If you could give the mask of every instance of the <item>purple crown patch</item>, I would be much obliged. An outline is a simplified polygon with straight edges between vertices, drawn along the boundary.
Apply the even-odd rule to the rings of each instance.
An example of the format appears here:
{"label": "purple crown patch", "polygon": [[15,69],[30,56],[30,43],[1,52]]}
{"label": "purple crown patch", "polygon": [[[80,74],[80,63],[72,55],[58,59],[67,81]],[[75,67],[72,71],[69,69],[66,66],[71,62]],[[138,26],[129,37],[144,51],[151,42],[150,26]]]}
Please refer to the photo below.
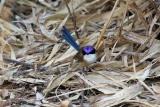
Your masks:
{"label": "purple crown patch", "polygon": [[82,48],[83,53],[85,54],[89,54],[95,51],[94,47],[92,46],[86,46]]}

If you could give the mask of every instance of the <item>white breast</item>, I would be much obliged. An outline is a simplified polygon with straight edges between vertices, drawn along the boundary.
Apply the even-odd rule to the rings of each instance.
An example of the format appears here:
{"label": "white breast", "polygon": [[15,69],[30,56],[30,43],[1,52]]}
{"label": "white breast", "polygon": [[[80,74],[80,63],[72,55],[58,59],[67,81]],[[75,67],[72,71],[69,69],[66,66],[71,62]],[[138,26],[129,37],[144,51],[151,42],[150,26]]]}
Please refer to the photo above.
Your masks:
{"label": "white breast", "polygon": [[96,54],[87,54],[89,55],[84,55],[83,58],[83,60],[90,64],[96,62],[97,58]]}

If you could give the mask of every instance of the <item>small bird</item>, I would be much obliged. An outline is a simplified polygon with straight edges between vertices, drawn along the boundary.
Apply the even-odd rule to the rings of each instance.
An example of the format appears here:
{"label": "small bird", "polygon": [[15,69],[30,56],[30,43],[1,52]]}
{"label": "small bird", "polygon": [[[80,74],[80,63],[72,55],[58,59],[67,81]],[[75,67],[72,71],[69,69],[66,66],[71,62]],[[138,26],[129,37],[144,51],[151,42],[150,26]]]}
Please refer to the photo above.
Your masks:
{"label": "small bird", "polygon": [[81,56],[84,58],[82,58],[85,63],[90,64],[91,64],[97,61],[96,49],[92,46],[90,45],[85,46],[81,48],[80,45],[77,44],[75,39],[71,36],[71,34],[68,29],[64,26],[63,25],[61,32],[62,30],[62,35],[65,40],[75,49],[79,52],[77,53],[80,54],[79,56],[83,55]]}

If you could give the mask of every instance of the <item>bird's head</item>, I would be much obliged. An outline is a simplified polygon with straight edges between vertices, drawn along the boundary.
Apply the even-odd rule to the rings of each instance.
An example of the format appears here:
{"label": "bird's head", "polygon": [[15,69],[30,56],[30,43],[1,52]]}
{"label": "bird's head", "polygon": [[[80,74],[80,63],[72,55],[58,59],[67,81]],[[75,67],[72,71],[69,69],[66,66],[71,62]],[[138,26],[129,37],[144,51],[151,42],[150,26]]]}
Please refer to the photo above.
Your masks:
{"label": "bird's head", "polygon": [[90,45],[82,47],[83,60],[88,63],[90,63],[88,64],[92,63],[96,62],[97,58],[96,53],[96,51],[94,47]]}

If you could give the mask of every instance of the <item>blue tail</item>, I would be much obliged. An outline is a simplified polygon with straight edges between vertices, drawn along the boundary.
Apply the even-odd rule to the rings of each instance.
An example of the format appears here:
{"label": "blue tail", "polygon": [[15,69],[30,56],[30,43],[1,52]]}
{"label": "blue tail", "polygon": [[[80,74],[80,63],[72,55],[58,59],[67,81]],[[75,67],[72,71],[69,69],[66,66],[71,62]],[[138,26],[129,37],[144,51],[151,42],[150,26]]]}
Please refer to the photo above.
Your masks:
{"label": "blue tail", "polygon": [[65,40],[73,47],[78,51],[80,50],[80,46],[77,44],[75,40],[71,35],[68,29],[64,26],[62,28],[62,35]]}

